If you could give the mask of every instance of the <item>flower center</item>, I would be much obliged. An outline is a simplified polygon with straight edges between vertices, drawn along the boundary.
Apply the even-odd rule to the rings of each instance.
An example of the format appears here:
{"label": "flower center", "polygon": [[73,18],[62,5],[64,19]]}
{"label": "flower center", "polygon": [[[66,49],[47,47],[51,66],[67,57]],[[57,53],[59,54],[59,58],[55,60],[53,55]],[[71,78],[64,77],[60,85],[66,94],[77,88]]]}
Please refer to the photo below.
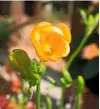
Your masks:
{"label": "flower center", "polygon": [[51,46],[49,44],[45,44],[43,48],[44,48],[44,52],[49,53],[51,53]]}

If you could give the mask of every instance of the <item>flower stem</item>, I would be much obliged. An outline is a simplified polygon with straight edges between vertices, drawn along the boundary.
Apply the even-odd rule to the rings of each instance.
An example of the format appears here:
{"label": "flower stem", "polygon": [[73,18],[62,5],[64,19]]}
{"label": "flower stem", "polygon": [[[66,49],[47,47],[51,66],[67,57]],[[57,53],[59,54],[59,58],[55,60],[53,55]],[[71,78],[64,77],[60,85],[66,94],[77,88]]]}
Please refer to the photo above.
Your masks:
{"label": "flower stem", "polygon": [[36,109],[40,109],[40,80],[38,84],[37,83],[36,92]]}
{"label": "flower stem", "polygon": [[[70,57],[67,62],[66,70],[67,69],[68,71],[72,63],[75,58],[79,53],[83,47],[89,37],[93,30],[93,29],[88,30],[88,28],[86,28],[85,32],[84,37],[78,47],[75,51]],[[65,90],[64,92],[65,88],[63,86],[62,88],[62,93],[61,97],[62,95],[60,103],[60,109],[63,109],[64,102],[64,98]],[[79,104],[79,102],[78,99],[79,101],[79,96],[77,100]]]}
{"label": "flower stem", "polygon": [[81,109],[81,94],[77,94],[76,102],[75,107],[75,109]]}
{"label": "flower stem", "polygon": [[68,71],[69,69],[71,65],[71,64],[76,57],[80,52],[86,42],[93,30],[91,29],[90,28],[89,32],[87,28],[85,31],[84,37],[78,47],[75,51],[70,57],[68,60],[66,68],[67,68]]}
{"label": "flower stem", "polygon": [[46,98],[46,103],[47,109],[52,109],[52,101],[50,97],[50,96],[47,95]]}
{"label": "flower stem", "polygon": [[64,107],[64,99],[65,89],[66,88],[62,87],[62,91],[60,103],[60,108],[58,109],[63,109]]}

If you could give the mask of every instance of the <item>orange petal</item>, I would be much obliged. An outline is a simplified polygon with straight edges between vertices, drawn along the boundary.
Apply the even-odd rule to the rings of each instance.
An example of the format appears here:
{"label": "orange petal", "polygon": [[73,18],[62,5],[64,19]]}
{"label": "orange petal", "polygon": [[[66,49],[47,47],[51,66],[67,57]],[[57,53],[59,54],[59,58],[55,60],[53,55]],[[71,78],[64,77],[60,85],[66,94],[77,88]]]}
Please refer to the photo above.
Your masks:
{"label": "orange petal", "polygon": [[61,23],[59,23],[58,26],[60,28],[64,35],[66,40],[67,40],[70,45],[71,39],[71,34],[69,29],[65,24]]}
{"label": "orange petal", "polygon": [[66,43],[66,50],[63,54],[62,52],[62,56],[61,54],[60,56],[56,54],[46,55],[45,56],[47,61],[51,61],[54,62],[58,60],[63,57],[65,57],[69,54],[70,50],[70,47],[68,43]]}
{"label": "orange petal", "polygon": [[35,29],[36,29],[40,30],[41,28],[51,26],[52,24],[48,22],[41,22],[35,25]]}
{"label": "orange petal", "polygon": [[54,34],[58,34],[63,35],[62,31],[58,28],[54,26],[46,26],[42,28],[41,28],[40,32],[41,36],[41,41],[42,43],[46,43],[45,39],[48,37],[50,37],[50,34],[53,33],[52,35],[54,36]]}
{"label": "orange petal", "polygon": [[40,59],[46,61],[48,60],[46,56],[45,54],[44,56],[44,50],[42,44],[40,42],[40,33],[35,29],[34,29],[31,34],[31,37],[30,37],[33,44],[36,50],[36,52]]}
{"label": "orange petal", "polygon": [[59,34],[63,35],[63,33],[60,29],[55,26],[49,25],[50,26],[45,26],[42,28],[41,29],[40,33],[41,31],[41,33],[50,32],[55,32]]}
{"label": "orange petal", "polygon": [[43,51],[40,43],[40,35],[38,31],[34,30],[33,30],[31,34],[31,40],[34,45],[35,48],[38,54],[40,52],[42,56]]}
{"label": "orange petal", "polygon": [[[62,57],[67,55],[66,52],[67,53],[66,49],[67,51],[67,47],[69,47],[67,41],[64,40],[62,35],[55,33],[57,32],[53,32],[51,33],[47,36],[44,36],[44,41],[43,39],[44,43],[44,44],[48,44],[51,48],[50,49],[51,52],[48,53],[47,51],[48,56],[49,55],[53,55],[52,56],[54,55],[58,57]],[[67,46],[66,47],[66,45],[67,45]],[[66,54],[66,55],[65,55],[65,54]]]}

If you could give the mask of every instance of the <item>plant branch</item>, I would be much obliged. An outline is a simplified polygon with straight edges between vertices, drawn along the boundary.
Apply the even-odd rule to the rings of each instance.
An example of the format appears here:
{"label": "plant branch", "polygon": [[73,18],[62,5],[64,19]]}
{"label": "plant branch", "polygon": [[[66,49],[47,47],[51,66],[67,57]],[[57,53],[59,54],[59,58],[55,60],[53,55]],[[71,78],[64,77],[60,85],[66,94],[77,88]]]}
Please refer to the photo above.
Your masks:
{"label": "plant branch", "polygon": [[63,109],[64,107],[64,99],[65,89],[66,88],[62,87],[62,91],[60,103],[60,108],[58,109]]}
{"label": "plant branch", "polygon": [[36,109],[40,109],[40,80],[38,84],[37,83],[36,92]]}
{"label": "plant branch", "polygon": [[68,60],[66,67],[68,71],[73,61],[80,52],[83,47],[88,39],[93,30],[94,29],[90,29],[89,32],[87,28],[85,31],[85,33],[84,37],[78,47],[75,51],[70,57]]}

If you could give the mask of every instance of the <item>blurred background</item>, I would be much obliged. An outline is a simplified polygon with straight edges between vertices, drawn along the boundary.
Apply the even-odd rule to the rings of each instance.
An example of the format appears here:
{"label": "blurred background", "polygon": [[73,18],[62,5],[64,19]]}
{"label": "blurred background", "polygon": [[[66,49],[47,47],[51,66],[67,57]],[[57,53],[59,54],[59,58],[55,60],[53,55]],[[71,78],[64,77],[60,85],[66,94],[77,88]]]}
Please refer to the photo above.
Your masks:
{"label": "blurred background", "polygon": [[[28,83],[24,83],[16,72],[13,71],[9,63],[8,58],[8,53],[14,49],[19,48],[25,50],[28,54],[31,59],[38,59],[33,46],[30,40],[30,34],[36,23],[42,21],[47,21],[55,23],[63,22],[64,23],[70,28],[72,36],[71,49],[71,51],[68,57],[60,60],[56,62],[48,62],[47,65],[47,72],[43,78],[41,85],[41,97],[42,95],[41,104],[41,109],[46,109],[44,105],[45,105],[45,96],[48,95],[52,98],[53,102],[53,109],[58,109],[57,106],[59,102],[61,95],[61,90],[59,87],[55,87],[51,88],[51,84],[47,81],[47,75],[51,76],[52,77],[57,81],[57,85],[59,85],[59,78],[63,75],[61,74],[61,70],[65,65],[66,67],[67,59],[73,52],[77,47],[81,41],[83,37],[85,27],[84,26],[81,21],[81,16],[79,12],[79,8],[84,8],[88,12],[95,15],[95,14],[99,12],[99,2],[98,0],[94,0],[92,1],[0,1],[0,109],[36,109],[35,100],[35,88],[33,88],[33,95],[32,100],[28,99],[28,91],[27,91],[29,86]],[[84,47],[81,52],[74,61],[69,71],[75,80],[76,76],[80,74],[84,76],[86,84],[85,87],[83,97],[83,102],[82,109],[98,109],[99,107],[99,97],[98,99],[99,93],[99,27],[97,27],[93,32]],[[73,107],[75,99],[75,92],[73,88],[70,88],[65,90],[65,109],[73,109]],[[4,24],[2,30],[2,24]]]}

